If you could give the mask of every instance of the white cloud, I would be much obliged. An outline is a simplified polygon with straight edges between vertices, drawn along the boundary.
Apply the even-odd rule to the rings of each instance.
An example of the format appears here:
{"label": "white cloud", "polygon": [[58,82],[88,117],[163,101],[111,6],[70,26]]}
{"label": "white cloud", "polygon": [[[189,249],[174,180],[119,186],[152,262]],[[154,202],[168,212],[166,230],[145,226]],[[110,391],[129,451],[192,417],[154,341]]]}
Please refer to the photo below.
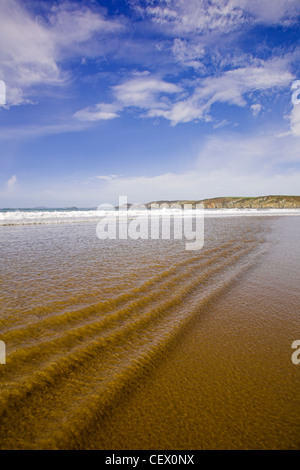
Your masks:
{"label": "white cloud", "polygon": [[74,114],[74,117],[81,121],[89,121],[108,120],[113,119],[119,117],[118,110],[119,112],[119,108],[117,105],[111,104],[100,103],[94,106],[86,108],[78,111]]}
{"label": "white cloud", "polygon": [[83,184],[90,184],[94,182],[96,181],[94,180],[101,180],[105,182],[110,181],[118,177],[118,175],[112,174],[110,175],[100,175],[88,178]]}
{"label": "white cloud", "polygon": [[203,67],[200,59],[204,56],[205,52],[204,46],[200,43],[196,41],[188,42],[179,38],[175,38],[173,43],[172,50],[173,55],[176,61],[186,66],[192,67],[196,69]]}
{"label": "white cloud", "polygon": [[204,0],[189,0],[188,2],[183,0],[160,0],[157,6],[153,7],[151,1],[144,3],[148,4],[144,11],[155,23],[170,27],[178,33],[186,33],[193,31],[204,32],[208,30],[227,30],[233,28],[235,29],[242,20],[242,13],[240,9],[231,7],[227,0],[214,0],[209,3]]}
{"label": "white cloud", "polygon": [[11,178],[10,177],[6,183],[6,187],[8,191],[12,191],[14,188],[16,184],[17,180],[16,174],[15,176],[14,174]]}
{"label": "white cloud", "polygon": [[[288,70],[289,58],[275,58],[267,61],[259,60],[253,60],[251,65],[227,71],[220,75],[216,75],[190,81],[187,87],[177,85],[147,74],[142,74],[130,79],[119,85],[112,87],[114,102],[110,104],[100,103],[93,107],[84,109],[75,113],[75,117],[83,121],[95,121],[103,119],[112,119],[119,116],[118,112],[131,107],[139,108],[146,111],[142,116],[151,118],[162,117],[170,121],[172,125],[189,122],[196,120],[211,121],[210,111],[213,103],[225,103],[242,107],[247,106],[247,95],[253,92],[273,91],[281,87],[287,87],[293,79],[293,75]],[[260,104],[248,104],[254,116],[257,116],[262,108]]]}
{"label": "white cloud", "polygon": [[300,14],[300,5],[298,0],[272,0],[271,2],[268,0],[231,0],[231,7],[240,8],[252,16],[256,22],[268,24],[275,24],[282,23],[287,25],[297,19]]}
{"label": "white cloud", "polygon": [[262,109],[262,105],[258,103],[257,103],[250,106],[253,117],[257,117],[260,113]]}
{"label": "white cloud", "polygon": [[94,106],[77,111],[73,116],[82,121],[95,121],[116,118],[123,109],[133,107],[148,110],[154,108],[167,109],[170,105],[167,95],[180,93],[182,89],[176,85],[151,76],[149,73],[142,73],[137,76],[126,81],[119,85],[111,87],[115,100],[112,104],[104,103],[100,103]]}
{"label": "white cloud", "polygon": [[180,199],[185,200],[190,199],[194,200],[208,197],[229,196],[227,195],[238,196],[255,196],[271,194],[299,194],[300,171],[296,171],[291,173],[281,174],[279,172],[275,174],[264,174],[260,171],[244,172],[234,172],[230,169],[221,167],[207,171],[198,169],[184,173],[175,173],[171,172],[158,175],[152,177],[148,176],[125,177],[107,181],[105,187],[101,187],[101,199],[99,202],[99,188],[92,187],[89,194],[89,200],[97,204],[103,202],[117,202],[119,195],[128,195],[128,202],[144,203],[156,200],[176,200]]}
{"label": "white cloud", "polygon": [[259,65],[253,65],[228,71],[219,76],[207,77],[197,82],[192,94],[187,98],[175,103],[167,109],[159,109],[152,108],[149,112],[149,116],[153,117],[157,116],[166,118],[174,125],[181,122],[188,122],[199,119],[207,120],[212,104],[219,102],[243,107],[247,106],[246,95],[251,92],[257,91],[261,92],[278,88],[288,86],[294,77],[288,70],[287,65],[287,61],[283,59],[274,59],[265,62],[260,61]]}
{"label": "white cloud", "polygon": [[78,122],[78,120],[71,120],[70,118],[70,122],[57,124],[43,125],[24,125],[17,127],[0,127],[0,141],[20,139],[34,138],[49,135],[72,132],[78,132],[83,130],[87,128],[88,124],[84,122]]}
{"label": "white cloud", "polygon": [[65,2],[50,11],[47,22],[38,17],[34,17],[19,0],[1,0],[0,5],[0,78],[6,81],[7,89],[7,101],[10,106],[28,102],[29,89],[34,85],[43,84],[60,85],[66,80],[67,76],[62,70],[59,62],[64,58],[68,58],[78,54],[88,55],[91,48],[88,42],[96,34],[104,34],[118,30],[121,26],[119,23],[107,20],[99,13],[75,4]]}
{"label": "white cloud", "polygon": [[157,101],[158,96],[162,95],[179,93],[183,89],[176,85],[151,76],[142,76],[140,77],[134,78],[127,81],[120,85],[113,87],[113,91],[116,99],[123,107],[137,107],[147,109],[155,105],[163,108],[168,105],[162,100]]}
{"label": "white cloud", "polygon": [[[116,21],[108,20],[98,13],[86,7],[79,8],[70,3],[63,3],[52,9],[52,13],[49,15],[50,19],[50,25],[49,32],[56,47],[59,51],[59,53],[63,55],[65,47],[70,47],[78,48],[78,45],[90,40],[95,33],[99,34],[115,32],[119,31],[122,27],[121,23]],[[88,51],[89,47],[84,49]]]}
{"label": "white cloud", "polygon": [[219,136],[210,136],[201,150],[198,157],[197,164],[197,168],[206,171],[210,171],[216,168],[224,168],[233,174],[244,174],[259,173],[263,175],[275,175],[279,168],[282,174],[296,163],[300,163],[299,144],[300,140],[289,136],[282,138],[272,135],[247,135],[227,132]]}
{"label": "white cloud", "polygon": [[101,176],[96,176],[96,179],[109,180],[113,180],[111,179],[117,178],[117,175],[99,175]]}
{"label": "white cloud", "polygon": [[191,32],[196,32],[205,33],[209,31],[227,32],[237,30],[242,27],[258,23],[271,24],[283,24],[287,25],[297,18],[300,14],[300,5],[298,0],[258,0],[213,0],[209,1],[203,0],[159,0],[154,3],[153,0],[136,0],[131,2],[141,14],[146,15],[151,18],[153,22],[164,27],[164,31],[174,33],[187,34]]}

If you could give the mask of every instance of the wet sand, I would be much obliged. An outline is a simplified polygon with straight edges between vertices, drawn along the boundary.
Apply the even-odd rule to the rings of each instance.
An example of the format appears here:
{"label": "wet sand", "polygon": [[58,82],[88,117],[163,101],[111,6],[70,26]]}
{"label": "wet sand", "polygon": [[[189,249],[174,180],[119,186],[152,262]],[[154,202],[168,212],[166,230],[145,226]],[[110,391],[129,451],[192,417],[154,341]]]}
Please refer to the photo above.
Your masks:
{"label": "wet sand", "polygon": [[299,325],[300,305],[299,284],[300,258],[299,241],[300,221],[298,217],[210,219],[206,225],[205,247],[199,252],[186,252],[182,241],[142,241],[100,245],[89,224],[75,228],[59,227],[6,228],[0,232],[0,245],[3,249],[1,337],[7,344],[7,364],[1,367],[0,420],[0,448],[65,449],[292,449],[299,448],[300,412],[300,367],[291,363],[292,342],[300,338]]}
{"label": "wet sand", "polygon": [[279,220],[274,223],[287,237],[277,243],[253,266],[238,278],[232,286],[212,305],[204,310],[165,361],[160,364],[146,383],[140,385],[125,407],[121,405],[97,432],[92,448],[141,449],[300,449],[300,411],[300,367],[291,363],[291,343],[299,337],[300,295],[296,279],[299,275],[299,250],[296,237],[297,224],[283,228],[283,221]]}

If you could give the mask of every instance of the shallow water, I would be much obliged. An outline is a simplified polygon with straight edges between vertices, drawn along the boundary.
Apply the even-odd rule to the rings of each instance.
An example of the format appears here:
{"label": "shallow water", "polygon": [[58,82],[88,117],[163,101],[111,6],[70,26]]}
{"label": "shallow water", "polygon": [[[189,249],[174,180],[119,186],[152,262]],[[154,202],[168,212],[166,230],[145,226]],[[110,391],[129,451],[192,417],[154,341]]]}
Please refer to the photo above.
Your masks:
{"label": "shallow water", "polygon": [[300,304],[299,287],[300,262],[299,241],[300,217],[231,217],[205,220],[205,243],[202,251],[186,252],[184,240],[98,240],[93,223],[55,225],[2,227],[0,231],[1,271],[1,292],[0,337],[7,345],[7,365],[0,365],[1,388],[0,397],[0,440],[2,448],[134,449],[269,448],[299,448],[299,403],[300,367],[291,363],[291,342],[300,338],[299,325]]}

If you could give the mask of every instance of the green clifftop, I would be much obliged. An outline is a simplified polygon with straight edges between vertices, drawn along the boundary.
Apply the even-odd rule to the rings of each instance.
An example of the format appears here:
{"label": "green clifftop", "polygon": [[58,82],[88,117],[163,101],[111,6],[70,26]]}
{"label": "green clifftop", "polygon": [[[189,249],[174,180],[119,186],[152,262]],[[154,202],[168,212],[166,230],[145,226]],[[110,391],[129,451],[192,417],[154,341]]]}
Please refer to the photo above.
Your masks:
{"label": "green clifftop", "polygon": [[286,209],[300,208],[300,196],[291,196],[269,195],[271,196],[249,197],[221,197],[199,200],[188,200],[166,201],[157,201],[146,204],[148,208],[152,205],[171,204],[178,204],[182,205],[187,204],[196,204],[202,203],[206,209],[220,209],[231,208],[246,209],[253,208],[257,209],[276,208],[288,208]]}

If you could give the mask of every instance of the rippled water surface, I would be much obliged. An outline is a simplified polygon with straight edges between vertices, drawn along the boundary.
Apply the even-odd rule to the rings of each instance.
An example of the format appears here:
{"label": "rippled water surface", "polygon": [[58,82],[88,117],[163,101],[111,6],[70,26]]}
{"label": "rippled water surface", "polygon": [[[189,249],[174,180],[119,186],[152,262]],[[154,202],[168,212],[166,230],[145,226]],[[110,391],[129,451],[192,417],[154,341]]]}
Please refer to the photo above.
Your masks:
{"label": "rippled water surface", "polygon": [[1,279],[0,339],[6,342],[8,364],[0,366],[0,448],[131,449],[271,448],[299,448],[299,403],[300,367],[291,363],[291,343],[300,337],[299,325],[300,307],[299,285],[300,263],[299,237],[300,217],[253,217],[211,218],[205,221],[205,245],[201,251],[185,251],[185,240],[98,240],[94,222],[58,225],[5,226],[0,229]]}

